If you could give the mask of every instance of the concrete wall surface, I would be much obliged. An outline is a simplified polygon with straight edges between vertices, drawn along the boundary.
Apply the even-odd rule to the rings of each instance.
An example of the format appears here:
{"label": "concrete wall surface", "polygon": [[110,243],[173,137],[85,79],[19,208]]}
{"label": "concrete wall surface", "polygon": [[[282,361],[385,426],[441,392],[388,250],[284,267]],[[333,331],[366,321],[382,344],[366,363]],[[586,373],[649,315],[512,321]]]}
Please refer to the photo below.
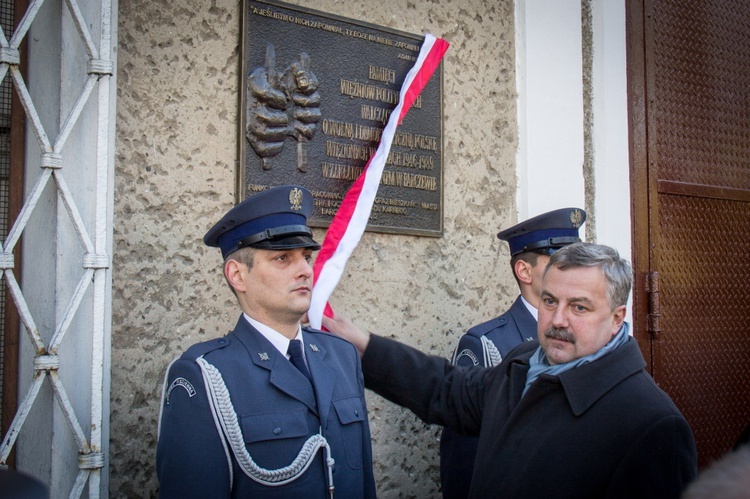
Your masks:
{"label": "concrete wall surface", "polygon": [[[184,1],[122,0],[119,7],[118,93],[114,237],[110,495],[115,498],[156,496],[155,452],[162,379],[168,363],[193,343],[225,334],[235,323],[240,311],[222,277],[219,251],[204,247],[201,236],[234,202],[238,153],[240,48],[242,3],[236,0]],[[442,238],[365,233],[330,301],[333,307],[365,328],[398,339],[427,352],[448,357],[462,331],[505,310],[518,293],[509,270],[507,248],[495,238],[496,231],[515,222],[516,169],[515,158],[517,145],[513,1],[445,0],[427,2],[386,0],[295,0],[294,4],[415,34],[431,33],[452,43],[444,61],[444,234]],[[439,497],[439,427],[423,424],[414,415],[368,392],[378,497]],[[316,229],[316,239],[323,241],[324,230]]]}

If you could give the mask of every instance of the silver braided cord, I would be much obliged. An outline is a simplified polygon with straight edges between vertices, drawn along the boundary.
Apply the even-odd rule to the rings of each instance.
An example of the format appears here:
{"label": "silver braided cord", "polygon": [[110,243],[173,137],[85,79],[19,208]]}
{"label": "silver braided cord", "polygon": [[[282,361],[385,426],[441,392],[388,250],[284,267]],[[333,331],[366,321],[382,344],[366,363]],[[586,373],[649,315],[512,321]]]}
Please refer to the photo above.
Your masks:
{"label": "silver braided cord", "polygon": [[246,475],[255,481],[267,486],[279,486],[292,482],[304,473],[310,466],[318,450],[325,447],[326,451],[326,464],[328,468],[329,487],[332,496],[333,486],[333,471],[334,462],[328,442],[321,434],[312,435],[304,444],[294,461],[288,466],[274,470],[269,470],[256,465],[246,448],[236,413],[233,408],[228,390],[218,369],[201,357],[196,360],[201,368],[209,397],[209,403],[235,456],[241,468]]}
{"label": "silver braided cord", "polygon": [[490,341],[487,337],[483,335],[481,339],[483,349],[484,361],[484,365],[489,368],[498,364],[502,361],[502,357],[500,353],[492,341]]}
{"label": "silver braided cord", "polygon": [[[198,363],[204,380],[204,384],[208,396],[208,400],[212,415],[227,461],[229,476],[229,489],[231,494],[234,482],[234,472],[230,453],[228,447],[227,439],[224,436],[224,426],[221,420],[220,416],[217,412],[215,397],[212,389],[209,385],[210,383],[199,361]],[[196,360],[203,361],[202,357]]]}

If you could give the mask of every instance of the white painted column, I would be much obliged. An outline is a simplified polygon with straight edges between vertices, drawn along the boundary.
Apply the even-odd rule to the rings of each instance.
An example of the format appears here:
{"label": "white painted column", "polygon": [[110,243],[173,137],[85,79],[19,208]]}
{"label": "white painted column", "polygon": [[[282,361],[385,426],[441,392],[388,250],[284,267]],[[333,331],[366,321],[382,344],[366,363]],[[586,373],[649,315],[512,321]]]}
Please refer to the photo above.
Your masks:
{"label": "white painted column", "polygon": [[[627,111],[627,77],[625,7],[625,0],[592,0],[593,46],[593,72],[592,77],[593,109],[593,164],[596,194],[595,199],[596,231],[597,242],[614,247],[622,256],[632,262],[632,234],[628,120]],[[632,299],[626,320],[632,323]]]}
{"label": "white painted column", "polygon": [[[580,0],[516,0],[516,35],[519,147],[517,158],[518,184],[517,205],[519,221],[555,208],[570,206],[584,207],[585,193],[583,170],[584,145],[581,7]],[[592,83],[594,198],[594,215],[596,219],[596,241],[614,247],[628,260],[632,259],[629,157],[628,139],[625,10],[624,0],[592,0],[592,21],[593,65]]]}
{"label": "white painted column", "polygon": [[596,190],[597,241],[614,247],[627,259],[631,260],[631,223],[627,99],[625,8],[624,0],[593,0],[592,5],[593,35],[593,83],[594,141],[593,160]]}
{"label": "white painted column", "polygon": [[584,156],[581,13],[580,0],[516,0],[516,62],[518,97],[519,150],[517,156],[518,180],[517,208],[519,221],[553,209],[573,206],[584,208],[584,191],[583,160]]}

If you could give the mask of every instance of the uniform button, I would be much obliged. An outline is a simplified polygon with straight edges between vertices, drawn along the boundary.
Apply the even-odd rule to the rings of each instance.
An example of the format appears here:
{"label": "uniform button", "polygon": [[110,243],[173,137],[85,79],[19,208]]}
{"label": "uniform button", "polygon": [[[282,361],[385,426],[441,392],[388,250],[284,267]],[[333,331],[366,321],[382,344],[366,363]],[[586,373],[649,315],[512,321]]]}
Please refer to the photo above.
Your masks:
{"label": "uniform button", "polygon": [[359,416],[359,414],[358,410],[356,410],[354,411],[355,415],[355,416]]}
{"label": "uniform button", "polygon": [[274,435],[278,435],[281,434],[282,431],[280,427],[275,427],[273,431]]}
{"label": "uniform button", "polygon": [[218,342],[219,344],[223,344],[226,343],[226,340],[222,339],[219,339]]}

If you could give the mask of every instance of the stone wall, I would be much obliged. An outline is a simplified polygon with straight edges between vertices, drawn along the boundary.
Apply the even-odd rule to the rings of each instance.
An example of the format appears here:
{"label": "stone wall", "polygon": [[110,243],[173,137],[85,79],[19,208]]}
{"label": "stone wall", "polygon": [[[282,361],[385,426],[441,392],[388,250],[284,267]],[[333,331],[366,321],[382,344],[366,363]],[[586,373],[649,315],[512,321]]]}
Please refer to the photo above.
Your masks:
{"label": "stone wall", "polygon": [[[235,324],[239,310],[221,275],[219,253],[202,246],[202,234],[233,204],[237,156],[241,13],[242,3],[235,0],[184,0],[180,2],[121,0],[119,13],[118,92],[114,247],[110,483],[111,497],[156,496],[155,451],[162,379],[168,363],[193,343],[224,334]],[[415,34],[431,33],[452,43],[444,61],[444,238],[366,233],[351,259],[331,302],[334,308],[372,331],[391,336],[431,353],[448,357],[463,330],[504,310],[518,294],[507,263],[507,248],[494,237],[497,230],[515,221],[515,154],[517,146],[514,57],[513,1],[487,2],[476,0],[433,1],[297,0],[294,4]],[[426,425],[404,410],[368,392],[378,497],[439,497],[439,427]],[[325,231],[316,228],[316,238],[322,242]]]}

